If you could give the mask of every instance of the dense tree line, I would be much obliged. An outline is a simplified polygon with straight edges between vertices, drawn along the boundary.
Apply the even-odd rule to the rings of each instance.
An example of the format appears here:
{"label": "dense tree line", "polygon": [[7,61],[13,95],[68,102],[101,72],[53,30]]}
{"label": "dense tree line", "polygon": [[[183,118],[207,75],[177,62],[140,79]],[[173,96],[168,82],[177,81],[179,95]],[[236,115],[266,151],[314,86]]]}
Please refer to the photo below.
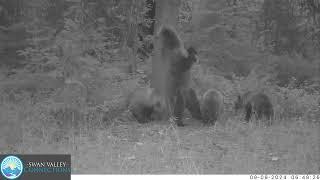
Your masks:
{"label": "dense tree line", "polygon": [[[190,35],[185,41],[192,41],[196,44],[202,42],[201,37],[210,37],[209,41],[219,43],[224,53],[217,52],[208,63],[226,72],[240,76],[246,76],[250,71],[248,64],[263,64],[257,60],[253,63],[242,56],[239,61],[234,60],[233,50],[228,49],[229,43],[236,42],[250,42],[247,47],[253,48],[261,53],[267,53],[282,57],[273,64],[273,69],[277,74],[276,80],[283,86],[288,85],[293,77],[297,80],[295,86],[299,87],[307,83],[314,83],[319,75],[320,21],[320,0],[279,0],[257,1],[248,0],[238,1],[225,1],[221,0],[213,2],[208,1],[184,0],[171,2],[147,0],[111,0],[107,1],[99,0],[0,0],[0,53],[7,60],[2,60],[1,65],[17,66],[17,64],[32,65],[34,71],[38,70],[51,60],[58,70],[67,63],[75,56],[84,55],[94,56],[102,63],[115,60],[115,52],[122,51],[123,59],[128,61],[130,72],[135,72],[137,61],[151,56],[153,47],[152,36],[160,24],[167,21],[177,27],[180,33]],[[217,47],[205,47],[198,47],[202,50],[212,54]],[[166,19],[163,14],[178,18]],[[220,36],[219,33],[227,34],[227,37]],[[217,42],[220,37],[224,37],[221,42]],[[212,9],[204,13],[205,8]],[[223,57],[220,61],[216,56]]]}

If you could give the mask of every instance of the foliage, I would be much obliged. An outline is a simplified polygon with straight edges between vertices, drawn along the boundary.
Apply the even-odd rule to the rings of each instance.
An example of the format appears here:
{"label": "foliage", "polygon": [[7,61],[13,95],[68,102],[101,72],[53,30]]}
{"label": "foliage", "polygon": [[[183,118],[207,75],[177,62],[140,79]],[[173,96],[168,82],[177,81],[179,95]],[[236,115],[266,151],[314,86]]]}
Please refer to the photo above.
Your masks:
{"label": "foliage", "polygon": [[191,22],[192,16],[192,12],[193,4],[192,0],[182,0],[179,12],[179,23],[182,24],[186,24]]}
{"label": "foliage", "polygon": [[306,48],[319,48],[319,17],[320,13],[319,8],[319,0],[311,1],[293,1],[287,0],[283,1],[275,0],[271,0],[269,1],[264,1],[262,8],[262,11],[260,16],[262,21],[260,25],[264,36],[264,40],[266,45],[270,46],[272,51],[277,54],[281,54],[285,52],[297,52],[306,56],[311,56],[306,50],[304,46],[306,46],[308,42],[312,42],[312,46]]}
{"label": "foliage", "polygon": [[[42,72],[44,67],[51,66],[50,70],[55,70],[59,72],[58,74],[65,76],[71,72],[66,72],[65,66],[70,63],[66,61],[72,60],[76,57],[89,53],[96,56],[99,61],[102,62],[108,57],[108,53],[106,49],[107,46],[111,46],[113,41],[107,41],[109,40],[105,35],[105,24],[97,22],[84,23],[88,18],[79,3],[75,3],[68,8],[63,18],[63,27],[57,27],[55,28],[44,22],[46,19],[41,16],[37,16],[31,23],[27,24],[28,33],[31,33],[31,38],[28,39],[30,46],[23,50],[19,50],[19,54],[25,57],[27,59],[32,61],[28,65],[34,70]],[[34,68],[39,67],[41,68]]]}
{"label": "foliage", "polygon": [[239,77],[247,77],[254,71],[267,75],[272,74],[271,82],[286,88],[290,84],[297,88],[303,88],[311,92],[317,91],[319,82],[318,78],[320,53],[318,48],[319,14],[318,7],[319,1],[294,1],[286,0],[254,1],[250,0],[240,1],[207,1],[192,1],[198,3],[199,10],[192,15],[199,15],[197,21],[199,28],[193,43],[197,45],[201,52],[200,57],[204,69],[212,69],[213,73],[227,77],[233,74]]}
{"label": "foliage", "polygon": [[275,70],[277,73],[276,79],[278,80],[278,85],[283,86],[291,86],[291,88],[303,88],[311,90],[311,89],[307,88],[316,83],[317,83],[315,78],[313,77],[316,77],[318,72],[318,68],[316,63],[307,63],[301,60],[303,58],[302,57],[298,55],[287,56],[283,55],[285,56],[281,56],[280,61],[279,59],[275,61]]}
{"label": "foliage", "polygon": [[[133,44],[137,44],[137,48],[141,48],[142,44],[136,40],[136,34],[139,26],[144,26],[149,27],[153,20],[144,17],[150,10],[151,6],[143,6],[147,1],[135,1],[137,0],[112,2],[95,0],[96,1],[62,1],[64,0],[54,1],[49,0],[43,1],[35,1],[26,2],[24,11],[27,15],[24,19],[29,21],[26,25],[30,38],[27,39],[29,46],[22,50],[18,51],[20,55],[31,61],[28,63],[28,67],[32,67],[32,71],[43,71],[44,67],[50,66],[50,70],[55,69],[59,71],[65,71],[64,68],[70,59],[75,59],[75,57],[87,55],[94,56],[100,63],[107,62],[113,57],[115,52],[123,45],[133,47]],[[145,42],[149,42],[150,37],[146,36]]]}
{"label": "foliage", "polygon": [[30,61],[28,64],[27,68],[31,67],[33,72],[37,70],[42,72],[42,68],[48,64],[53,64],[58,63],[59,58],[58,58],[56,54],[53,50],[53,46],[51,42],[52,41],[51,37],[53,33],[54,29],[51,28],[47,26],[41,26],[40,19],[36,18],[34,21],[26,25],[27,33],[31,34],[31,37],[27,39],[29,46],[22,50],[17,51],[19,55],[23,56]]}
{"label": "foliage", "polygon": [[[123,45],[127,48],[141,48],[144,44],[135,37],[140,34],[145,41],[152,42],[153,37],[146,28],[153,22],[144,15],[150,12],[150,0],[0,0],[0,12],[2,6],[7,11],[6,21],[1,21],[0,39],[10,35],[11,42],[20,43],[15,35],[25,34],[23,39],[29,44],[18,52],[28,60],[25,67],[30,71],[0,67],[0,132],[18,136],[4,136],[0,141],[0,151],[7,153],[70,153],[76,160],[72,170],[77,173],[204,173],[263,173],[304,172],[317,173],[319,169],[319,137],[320,101],[319,56],[313,54],[318,40],[319,1],[315,0],[259,0],[199,0],[183,0],[180,9],[178,33],[190,35],[189,27],[194,19],[193,15],[202,15],[194,22],[199,24],[199,31],[193,33],[193,40],[199,53],[200,64],[195,64],[192,69],[192,85],[199,97],[210,88],[215,88],[223,93],[226,112],[225,119],[213,127],[203,127],[199,122],[186,118],[190,122],[189,126],[177,129],[166,121],[141,125],[132,121],[127,112],[126,96],[138,86],[147,86],[143,72],[151,70],[150,61],[138,63],[142,73],[130,74],[122,68],[128,64],[128,57],[120,49]],[[275,124],[267,128],[251,123],[242,123],[240,116],[234,115],[233,105],[237,95],[247,91],[262,91],[270,97],[275,111]],[[0,40],[1,52],[6,52],[13,45]],[[200,2],[199,12],[194,12],[195,2]],[[98,169],[95,165],[98,160],[105,162]],[[11,33],[17,26],[24,31]],[[280,163],[280,166],[274,169],[274,165]],[[270,6],[262,6],[269,1]],[[189,39],[182,36],[183,41]],[[268,26],[263,26],[266,20]],[[279,53],[275,53],[275,47]]]}

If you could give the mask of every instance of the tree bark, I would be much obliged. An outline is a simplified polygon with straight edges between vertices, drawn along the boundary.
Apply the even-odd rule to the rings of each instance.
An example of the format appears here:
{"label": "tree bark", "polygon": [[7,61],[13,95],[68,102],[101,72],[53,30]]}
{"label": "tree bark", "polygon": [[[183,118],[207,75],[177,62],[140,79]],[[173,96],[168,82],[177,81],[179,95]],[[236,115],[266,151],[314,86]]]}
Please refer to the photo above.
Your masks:
{"label": "tree bark", "polygon": [[125,40],[124,45],[127,53],[127,57],[129,61],[129,72],[132,73],[136,73],[137,69],[137,61],[136,57],[138,46],[137,48],[137,43],[138,23],[138,15],[139,13],[142,9],[142,1],[133,0],[128,2],[128,6],[130,9],[127,13],[127,20],[128,18],[127,27],[128,31],[127,31]]}

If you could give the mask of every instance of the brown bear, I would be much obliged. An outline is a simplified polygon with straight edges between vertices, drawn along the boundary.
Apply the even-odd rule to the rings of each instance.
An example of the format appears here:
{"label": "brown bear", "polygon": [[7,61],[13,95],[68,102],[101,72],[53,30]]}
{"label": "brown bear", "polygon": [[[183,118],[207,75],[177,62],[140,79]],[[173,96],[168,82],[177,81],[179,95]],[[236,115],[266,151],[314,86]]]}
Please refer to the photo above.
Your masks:
{"label": "brown bear", "polygon": [[172,27],[168,26],[162,26],[157,36],[160,42],[160,47],[161,59],[162,63],[166,64],[166,68],[164,69],[165,77],[164,89],[167,109],[170,115],[174,117],[175,121],[178,126],[184,126],[182,119],[185,108],[189,110],[193,116],[197,117],[200,113],[200,109],[198,99],[196,98],[194,90],[190,88],[191,74],[190,70],[191,70],[193,64],[197,61],[196,52],[194,48],[190,47],[186,50],[180,38],[177,33]]}
{"label": "brown bear", "polygon": [[184,96],[186,101],[185,104],[187,110],[188,110],[192,117],[198,120],[201,120],[202,118],[201,110],[200,107],[200,103],[197,96],[195,91],[191,88],[186,91]]}
{"label": "brown bear", "polygon": [[254,94],[252,91],[247,91],[247,92],[241,95],[239,95],[238,94],[237,99],[234,104],[234,109],[236,113],[237,113],[242,110],[243,110],[245,106]]}
{"label": "brown bear", "polygon": [[203,95],[201,99],[201,106],[200,104],[202,116],[202,121],[206,124],[214,125],[216,122],[216,121],[220,119],[224,111],[224,100],[222,93],[215,89],[208,89]]}
{"label": "brown bear", "polygon": [[274,113],[273,108],[273,106],[269,97],[265,94],[261,92],[256,93],[252,92],[247,92],[243,95],[238,97],[235,103],[235,108],[236,112],[237,112],[242,109],[245,113],[245,121],[248,122],[251,118],[254,113],[256,119],[262,119],[263,117],[267,119],[270,126]]}
{"label": "brown bear", "polygon": [[157,94],[153,88],[136,88],[130,95],[129,93],[128,102],[128,108],[132,114],[139,123],[146,123],[156,119],[160,119],[163,112],[164,106],[164,104],[161,97]]}

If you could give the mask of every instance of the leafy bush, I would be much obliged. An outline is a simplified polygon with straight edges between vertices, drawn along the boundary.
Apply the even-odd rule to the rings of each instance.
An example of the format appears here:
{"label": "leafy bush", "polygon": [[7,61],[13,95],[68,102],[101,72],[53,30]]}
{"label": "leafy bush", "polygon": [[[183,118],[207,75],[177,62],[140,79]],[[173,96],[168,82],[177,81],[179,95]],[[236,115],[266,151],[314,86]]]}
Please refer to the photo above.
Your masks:
{"label": "leafy bush", "polygon": [[308,88],[316,83],[317,83],[315,78],[319,72],[319,68],[316,62],[309,62],[305,60],[300,56],[293,56],[283,55],[276,59],[275,63],[276,79],[278,85],[284,87],[299,88],[310,89]]}

